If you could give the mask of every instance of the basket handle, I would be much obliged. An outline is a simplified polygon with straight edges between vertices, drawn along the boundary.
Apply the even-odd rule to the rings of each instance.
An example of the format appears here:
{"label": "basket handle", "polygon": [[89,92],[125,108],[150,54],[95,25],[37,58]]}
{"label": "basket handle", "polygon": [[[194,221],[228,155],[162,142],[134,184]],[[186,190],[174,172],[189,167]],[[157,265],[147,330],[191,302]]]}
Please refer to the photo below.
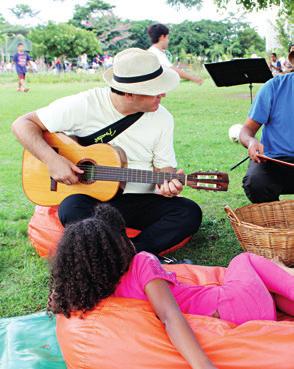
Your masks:
{"label": "basket handle", "polygon": [[241,222],[237,215],[236,214],[231,208],[229,205],[226,205],[224,208],[224,209],[228,216],[234,219],[238,224],[239,226],[241,223]]}

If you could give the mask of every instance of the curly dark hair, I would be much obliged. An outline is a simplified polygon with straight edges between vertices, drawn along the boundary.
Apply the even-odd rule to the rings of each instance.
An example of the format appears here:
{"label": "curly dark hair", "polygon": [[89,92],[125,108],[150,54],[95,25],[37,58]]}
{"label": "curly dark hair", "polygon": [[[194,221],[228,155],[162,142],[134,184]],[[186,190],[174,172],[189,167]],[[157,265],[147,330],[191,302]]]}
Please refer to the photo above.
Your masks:
{"label": "curly dark hair", "polygon": [[111,295],[114,291],[123,274],[128,270],[131,261],[136,253],[134,246],[128,238],[125,232],[125,224],[123,218],[117,210],[109,205],[102,204],[97,206],[94,216],[90,218],[68,225],[65,229],[64,234],[58,245],[57,252],[51,263],[51,276],[49,284],[50,289],[47,308],[48,313],[62,313],[69,318],[71,311],[80,311],[83,313],[93,308],[103,299]]}

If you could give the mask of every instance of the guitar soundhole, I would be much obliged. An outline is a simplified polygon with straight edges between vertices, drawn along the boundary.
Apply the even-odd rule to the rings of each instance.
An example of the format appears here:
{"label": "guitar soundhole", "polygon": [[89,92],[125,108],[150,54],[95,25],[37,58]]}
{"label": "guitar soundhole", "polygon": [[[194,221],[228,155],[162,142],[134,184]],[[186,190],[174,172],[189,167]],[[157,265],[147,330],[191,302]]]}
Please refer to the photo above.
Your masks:
{"label": "guitar soundhole", "polygon": [[80,169],[84,170],[84,173],[79,175],[79,181],[84,184],[91,184],[95,182],[96,181],[95,178],[96,164],[93,160],[89,159],[84,159],[80,161],[79,161],[77,165]]}

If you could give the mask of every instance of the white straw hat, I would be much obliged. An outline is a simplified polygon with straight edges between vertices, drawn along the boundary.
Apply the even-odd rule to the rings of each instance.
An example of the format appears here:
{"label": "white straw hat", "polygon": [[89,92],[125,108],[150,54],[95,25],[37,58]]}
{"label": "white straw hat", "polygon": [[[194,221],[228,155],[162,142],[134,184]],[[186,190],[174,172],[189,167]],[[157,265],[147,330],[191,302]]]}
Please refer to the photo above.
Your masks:
{"label": "white straw hat", "polygon": [[177,73],[170,68],[165,68],[161,66],[157,57],[151,52],[137,48],[129,48],[117,54],[114,58],[113,67],[106,70],[104,74],[104,79],[109,86],[120,91],[130,93],[154,96],[167,92],[177,87],[180,79]]}

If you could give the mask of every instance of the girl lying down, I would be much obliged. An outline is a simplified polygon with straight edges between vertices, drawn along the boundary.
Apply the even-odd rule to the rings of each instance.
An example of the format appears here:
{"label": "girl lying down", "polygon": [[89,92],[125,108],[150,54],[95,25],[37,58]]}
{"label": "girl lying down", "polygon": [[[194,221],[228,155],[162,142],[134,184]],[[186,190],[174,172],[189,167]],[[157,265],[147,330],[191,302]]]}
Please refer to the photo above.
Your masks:
{"label": "girl lying down", "polygon": [[178,282],[175,273],[165,271],[156,257],[148,252],[137,253],[132,243],[126,235],[124,221],[117,210],[106,204],[98,205],[94,217],[77,222],[66,227],[55,257],[52,261],[48,311],[70,317],[72,311],[85,312],[94,308],[100,301],[109,296],[132,298],[149,301],[158,317],[164,325],[170,340],[193,369],[211,369],[215,367],[201,348],[182,313],[194,314],[215,317],[239,324],[252,320],[276,320],[276,307],[294,317],[294,271],[277,261],[272,261],[251,253],[243,253],[233,258],[226,270],[223,285],[197,286],[188,285]]}

